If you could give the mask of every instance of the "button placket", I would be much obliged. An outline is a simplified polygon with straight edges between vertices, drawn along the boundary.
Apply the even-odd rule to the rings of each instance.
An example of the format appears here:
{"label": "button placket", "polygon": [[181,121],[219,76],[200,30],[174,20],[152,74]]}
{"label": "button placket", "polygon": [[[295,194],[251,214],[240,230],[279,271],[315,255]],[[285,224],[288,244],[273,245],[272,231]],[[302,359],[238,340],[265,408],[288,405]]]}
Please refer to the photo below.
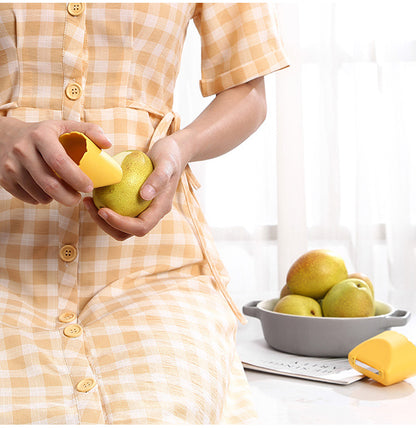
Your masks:
{"label": "button placket", "polygon": [[80,121],[82,117],[83,102],[86,77],[86,72],[88,65],[88,52],[86,40],[86,10],[87,6],[83,3],[69,3],[66,7],[67,12],[66,16],[63,43],[63,68],[64,78],[62,112],[62,118],[65,120],[71,120]]}
{"label": "button placket", "polygon": [[[63,354],[66,364],[69,377],[73,380],[72,386],[75,394],[81,395],[88,392],[84,399],[79,399],[77,405],[78,410],[87,420],[89,412],[95,418],[98,413],[102,412],[98,390],[96,386],[95,376],[86,354],[84,339],[87,329],[77,323],[79,307],[78,287],[80,252],[78,248],[79,242],[79,207],[71,207],[59,206],[59,224],[60,228],[59,241],[61,249],[67,245],[72,244],[73,249],[66,247],[63,259],[60,252],[58,277],[59,285],[59,311],[56,315],[62,315],[62,321],[57,321],[57,326],[62,343]],[[63,38],[63,55],[62,60],[63,82],[61,89],[62,103],[62,120],[83,121],[83,113],[87,71],[88,67],[88,49],[86,31],[86,13],[89,5],[81,3],[73,3],[66,5],[62,5],[65,13],[65,24]],[[76,317],[70,321],[71,315],[64,316],[64,312],[72,312]],[[61,323],[66,321],[67,325]]]}

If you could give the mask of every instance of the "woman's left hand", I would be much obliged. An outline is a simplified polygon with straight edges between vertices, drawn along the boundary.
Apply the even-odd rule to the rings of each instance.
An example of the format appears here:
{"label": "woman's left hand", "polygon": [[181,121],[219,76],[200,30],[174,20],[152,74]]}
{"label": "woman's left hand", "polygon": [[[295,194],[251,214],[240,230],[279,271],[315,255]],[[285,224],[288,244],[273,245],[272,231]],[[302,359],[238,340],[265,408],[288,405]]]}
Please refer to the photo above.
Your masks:
{"label": "woman's left hand", "polygon": [[171,209],[174,196],[182,173],[188,161],[173,135],[158,140],[147,154],[152,160],[154,167],[153,171],[143,185],[140,191],[141,197],[146,200],[152,200],[151,205],[137,217],[133,218],[120,215],[108,208],[101,208],[99,211],[95,206],[91,197],[84,198],[84,204],[94,221],[107,233],[117,240],[124,240],[134,235],[140,237],[145,235],[155,227],[158,223]]}

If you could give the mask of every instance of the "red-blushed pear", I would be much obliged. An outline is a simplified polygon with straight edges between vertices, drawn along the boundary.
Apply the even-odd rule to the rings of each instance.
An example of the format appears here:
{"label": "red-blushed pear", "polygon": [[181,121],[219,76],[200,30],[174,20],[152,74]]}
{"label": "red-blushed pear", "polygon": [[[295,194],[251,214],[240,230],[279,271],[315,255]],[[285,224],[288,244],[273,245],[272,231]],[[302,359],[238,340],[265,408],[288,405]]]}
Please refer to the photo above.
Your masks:
{"label": "red-blushed pear", "polygon": [[287,285],[287,284],[281,289],[280,294],[280,298],[282,298],[286,296],[287,295],[291,294],[291,293]]}
{"label": "red-blushed pear", "polygon": [[323,314],[326,317],[366,317],[373,316],[375,312],[375,303],[369,286],[362,280],[355,278],[349,278],[333,286],[328,292],[321,303]]}
{"label": "red-blushed pear", "polygon": [[369,287],[372,293],[372,294],[374,298],[374,287],[369,277],[366,275],[362,273],[352,273],[348,275],[348,278],[355,278],[363,280]]}
{"label": "red-blushed pear", "polygon": [[321,317],[322,315],[321,307],[317,301],[311,298],[304,296],[291,294],[279,299],[274,308],[273,311],[286,314],[304,316],[317,317]]}
{"label": "red-blushed pear", "polygon": [[293,263],[288,272],[286,283],[291,293],[311,297],[315,299],[322,299],[332,286],[348,277],[348,273],[343,259],[330,250],[320,249],[309,251],[301,256]]}

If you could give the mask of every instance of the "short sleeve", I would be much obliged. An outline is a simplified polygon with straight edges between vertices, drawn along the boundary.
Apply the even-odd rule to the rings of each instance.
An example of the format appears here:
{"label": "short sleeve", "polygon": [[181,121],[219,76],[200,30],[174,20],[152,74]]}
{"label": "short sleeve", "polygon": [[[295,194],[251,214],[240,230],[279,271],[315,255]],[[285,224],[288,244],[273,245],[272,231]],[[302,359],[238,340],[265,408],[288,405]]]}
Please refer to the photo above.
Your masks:
{"label": "short sleeve", "polygon": [[289,64],[281,42],[277,26],[277,21],[274,9],[266,3],[202,3],[197,6],[195,15],[193,19],[201,38],[201,75],[200,88],[203,96],[213,95],[224,90],[288,66]]}

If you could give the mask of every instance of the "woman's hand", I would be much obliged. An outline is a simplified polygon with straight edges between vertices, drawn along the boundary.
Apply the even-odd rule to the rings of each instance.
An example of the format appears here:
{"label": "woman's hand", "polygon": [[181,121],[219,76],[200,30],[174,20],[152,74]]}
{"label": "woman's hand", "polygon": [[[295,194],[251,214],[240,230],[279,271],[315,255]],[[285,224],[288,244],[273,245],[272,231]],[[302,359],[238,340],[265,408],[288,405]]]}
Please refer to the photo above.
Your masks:
{"label": "woman's hand", "polygon": [[109,148],[111,144],[97,125],[71,121],[57,121],[51,120],[34,123],[27,123],[14,118],[0,118],[0,185],[18,199],[31,204],[46,204],[55,200],[67,206],[74,206],[78,204],[81,198],[80,192],[92,192],[92,182],[69,157],[58,139],[61,134],[66,132],[77,131],[85,133],[101,148]]}
{"label": "woman's hand", "polygon": [[109,209],[103,208],[97,211],[91,198],[84,199],[85,205],[92,217],[101,228],[116,239],[123,240],[133,235],[142,236],[149,232],[171,209],[173,198],[181,175],[188,162],[209,159],[223,154],[237,146],[256,130],[264,120],[266,113],[266,104],[264,82],[263,78],[258,78],[219,93],[203,112],[185,128],[156,142],[148,154],[152,160],[155,168],[153,172],[145,182],[140,192],[142,197],[147,200],[154,198],[150,206],[136,218],[123,217]]}
{"label": "woman's hand", "polygon": [[147,154],[151,159],[154,166],[154,170],[143,185],[140,191],[140,196],[146,200],[152,200],[151,205],[137,217],[133,218],[120,215],[108,208],[97,209],[94,204],[92,198],[88,197],[84,199],[84,204],[94,221],[106,232],[114,238],[121,241],[133,236],[143,236],[156,226],[161,219],[171,210],[174,196],[182,173],[188,161],[188,157],[182,147],[176,141],[174,135],[159,139]]}

